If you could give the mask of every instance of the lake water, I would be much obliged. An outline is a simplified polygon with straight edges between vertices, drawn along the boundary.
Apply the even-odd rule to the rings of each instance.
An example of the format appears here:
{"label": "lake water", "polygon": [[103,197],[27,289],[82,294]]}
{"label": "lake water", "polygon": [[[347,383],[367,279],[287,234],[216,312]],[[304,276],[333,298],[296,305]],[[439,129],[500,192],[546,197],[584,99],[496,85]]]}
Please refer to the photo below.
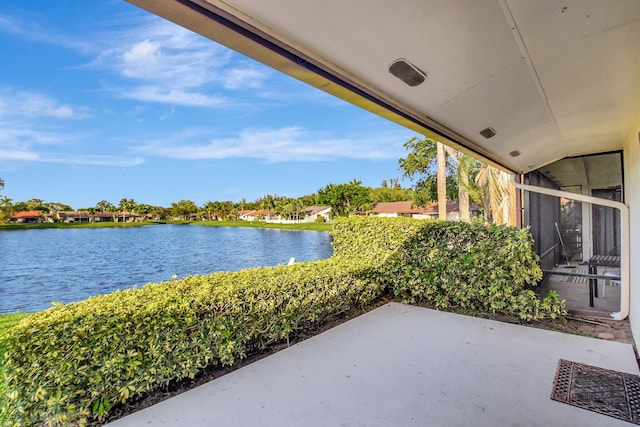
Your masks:
{"label": "lake water", "polygon": [[179,277],[223,271],[232,271],[253,267],[286,264],[292,256],[299,262],[329,258],[332,254],[331,237],[328,232],[282,230],[238,227],[210,227],[191,225],[155,225],[129,228],[86,228],[13,230],[0,232],[0,313],[19,311],[38,311],[50,307],[53,300],[65,303],[86,299],[90,296],[160,281],[171,280],[173,274]]}

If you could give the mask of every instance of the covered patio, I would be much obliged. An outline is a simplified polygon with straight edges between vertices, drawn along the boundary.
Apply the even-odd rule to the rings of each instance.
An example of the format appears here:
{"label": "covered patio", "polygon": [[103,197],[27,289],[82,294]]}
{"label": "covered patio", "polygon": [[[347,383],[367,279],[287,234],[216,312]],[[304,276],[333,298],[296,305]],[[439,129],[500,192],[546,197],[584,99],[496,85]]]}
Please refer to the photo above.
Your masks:
{"label": "covered patio", "polygon": [[558,362],[562,359],[633,374],[639,374],[633,347],[629,344],[567,334],[394,303],[390,303],[323,333],[189,391],[109,424],[113,427],[152,425],[179,426],[418,426],[621,426],[630,424],[621,420],[552,400],[551,396]]}
{"label": "covered patio", "polygon": [[[640,257],[640,83],[640,2],[633,0],[610,2],[598,0],[563,1],[493,0],[330,1],[314,2],[223,0],[128,0],[133,3],[322,90],[408,128],[470,154],[518,177],[514,182],[520,190],[519,225],[526,226],[526,196],[550,190],[547,194],[593,204],[598,187],[581,188],[578,194],[568,192],[563,183],[526,182],[526,174],[539,173],[552,180],[560,172],[570,174],[573,161],[562,163],[563,168],[547,173],[545,167],[558,161],[594,154],[623,153],[614,173],[620,180],[620,201],[607,204],[620,210],[620,298],[616,319],[629,318],[636,337],[640,334],[640,264],[629,262]],[[638,369],[633,346],[400,305],[392,303],[192,391],[115,422],[111,425],[326,425],[595,426],[622,425],[626,422],[549,399],[560,358],[637,375]],[[550,247],[549,242],[541,242],[543,251]],[[583,260],[594,254],[582,251]]]}

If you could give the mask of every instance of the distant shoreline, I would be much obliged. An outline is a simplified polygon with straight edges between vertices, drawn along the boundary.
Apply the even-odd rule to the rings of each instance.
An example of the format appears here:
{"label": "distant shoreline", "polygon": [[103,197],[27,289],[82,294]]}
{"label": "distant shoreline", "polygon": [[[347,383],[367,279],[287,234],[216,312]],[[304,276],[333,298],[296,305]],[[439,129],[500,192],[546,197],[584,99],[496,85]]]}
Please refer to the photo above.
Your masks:
{"label": "distant shoreline", "polygon": [[62,228],[114,228],[135,227],[164,224],[177,224],[222,227],[243,227],[313,231],[331,231],[333,225],[329,223],[303,222],[291,224],[269,223],[258,221],[146,221],[142,222],[109,222],[79,223],[40,223],[18,224],[0,224],[0,231],[7,230],[16,230]]}

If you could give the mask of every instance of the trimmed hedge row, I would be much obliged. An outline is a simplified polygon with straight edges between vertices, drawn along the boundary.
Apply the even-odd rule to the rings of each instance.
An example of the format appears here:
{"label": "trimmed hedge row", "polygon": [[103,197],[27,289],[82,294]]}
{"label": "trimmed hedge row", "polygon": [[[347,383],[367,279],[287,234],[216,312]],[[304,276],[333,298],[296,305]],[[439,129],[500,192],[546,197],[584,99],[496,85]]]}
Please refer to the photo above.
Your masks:
{"label": "trimmed hedge row", "polygon": [[379,296],[378,286],[373,282],[359,279],[349,263],[331,259],[324,261],[190,277],[96,297],[77,303],[56,306],[30,316],[12,330],[6,355],[8,398],[2,409],[2,418],[13,421],[17,425],[81,425],[104,419],[113,405],[177,379],[192,377],[201,369],[212,364],[229,365],[249,352],[266,347],[333,314],[344,312],[354,305],[366,306]]}
{"label": "trimmed hedge row", "polygon": [[367,306],[386,292],[399,295],[407,302],[430,301],[438,307],[516,314],[525,320],[563,314],[564,306],[554,294],[541,301],[525,286],[538,280],[541,274],[528,231],[505,227],[400,218],[355,218],[336,220],[333,233],[334,256],[329,260],[192,277],[117,292],[66,305],[60,304],[25,319],[8,334],[5,364],[7,399],[0,403],[0,418],[17,425],[84,425],[105,419],[113,405],[182,378],[192,378],[202,368],[212,365],[232,365],[235,360],[280,341],[333,315],[346,311],[354,305]]}
{"label": "trimmed hedge row", "polygon": [[530,288],[536,285],[542,277],[538,256],[533,250],[533,240],[528,230],[477,222],[459,222],[411,219],[407,218],[351,218],[337,221],[334,227],[334,257],[361,261],[361,265],[370,265],[373,271],[368,272],[384,289],[409,303],[428,302],[442,309],[455,309],[467,312],[500,313],[519,316],[522,320],[536,320],[546,317],[555,318],[566,314],[565,302],[559,301],[557,293],[553,292],[545,299],[540,300]]}
{"label": "trimmed hedge row", "polygon": [[[348,218],[335,218],[332,233],[333,237],[334,257],[349,260],[357,260],[363,264],[380,266],[397,252],[405,242],[417,233],[424,224],[428,222],[432,223],[432,220],[418,220],[404,217],[392,218],[362,217],[352,217]],[[435,222],[442,225],[447,222]]]}

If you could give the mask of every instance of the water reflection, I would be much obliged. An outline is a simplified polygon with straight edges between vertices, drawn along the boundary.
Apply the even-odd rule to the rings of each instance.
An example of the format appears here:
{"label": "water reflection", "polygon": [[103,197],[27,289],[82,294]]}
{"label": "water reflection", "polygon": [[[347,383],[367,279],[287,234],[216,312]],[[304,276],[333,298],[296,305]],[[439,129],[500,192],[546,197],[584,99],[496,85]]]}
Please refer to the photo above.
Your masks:
{"label": "water reflection", "polygon": [[49,307],[52,301],[69,302],[81,300],[91,296],[146,283],[170,280],[173,275],[182,276],[220,271],[233,271],[251,267],[284,264],[293,256],[298,262],[329,258],[332,254],[330,233],[321,232],[232,227],[206,227],[190,225],[156,225],[131,228],[109,228],[16,230],[0,232],[0,313],[41,310]]}

